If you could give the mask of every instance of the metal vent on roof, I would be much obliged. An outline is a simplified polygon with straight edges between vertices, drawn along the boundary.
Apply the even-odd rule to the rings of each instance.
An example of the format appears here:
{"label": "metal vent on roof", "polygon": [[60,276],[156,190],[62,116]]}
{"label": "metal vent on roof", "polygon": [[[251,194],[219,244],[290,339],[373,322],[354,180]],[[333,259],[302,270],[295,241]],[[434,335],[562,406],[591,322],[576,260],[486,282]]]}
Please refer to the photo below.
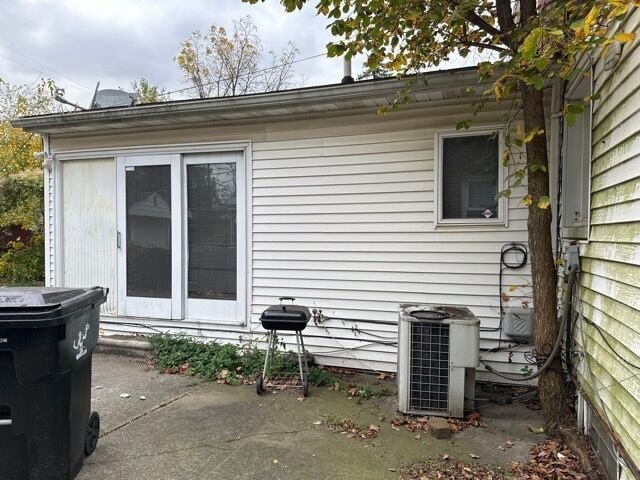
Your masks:
{"label": "metal vent on roof", "polygon": [[449,324],[411,323],[411,364],[409,394],[409,405],[411,410],[418,411],[447,412],[449,407]]}

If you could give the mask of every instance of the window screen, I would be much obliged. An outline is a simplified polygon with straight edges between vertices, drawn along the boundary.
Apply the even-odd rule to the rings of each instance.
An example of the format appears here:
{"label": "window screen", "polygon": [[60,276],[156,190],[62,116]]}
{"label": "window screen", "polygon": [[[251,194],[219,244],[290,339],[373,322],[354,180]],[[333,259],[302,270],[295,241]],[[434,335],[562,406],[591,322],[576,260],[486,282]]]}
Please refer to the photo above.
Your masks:
{"label": "window screen", "polygon": [[474,219],[495,218],[499,217],[497,194],[499,179],[499,139],[497,135],[482,134],[476,135],[446,137],[442,139],[442,178],[441,187],[442,219]]}

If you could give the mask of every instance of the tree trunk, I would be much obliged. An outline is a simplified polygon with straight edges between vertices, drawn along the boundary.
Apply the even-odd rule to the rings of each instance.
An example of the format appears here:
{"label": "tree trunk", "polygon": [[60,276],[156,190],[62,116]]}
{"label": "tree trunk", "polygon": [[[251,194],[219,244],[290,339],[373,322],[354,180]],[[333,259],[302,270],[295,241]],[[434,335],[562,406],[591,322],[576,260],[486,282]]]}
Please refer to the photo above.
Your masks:
{"label": "tree trunk", "polygon": [[[551,207],[543,208],[538,207],[538,200],[543,196],[549,197],[549,183],[546,133],[535,136],[527,145],[528,190],[533,202],[529,205],[528,225],[529,245],[531,256],[534,314],[534,339],[536,352],[542,356],[550,355],[559,332],[559,323],[557,311],[557,279],[551,237],[552,214]],[[538,385],[539,394],[547,431],[552,431],[566,419],[567,409],[564,384],[565,380],[559,355],[546,371],[540,374]],[[525,132],[545,128],[543,92],[521,83]],[[539,166],[531,169],[535,165]]]}

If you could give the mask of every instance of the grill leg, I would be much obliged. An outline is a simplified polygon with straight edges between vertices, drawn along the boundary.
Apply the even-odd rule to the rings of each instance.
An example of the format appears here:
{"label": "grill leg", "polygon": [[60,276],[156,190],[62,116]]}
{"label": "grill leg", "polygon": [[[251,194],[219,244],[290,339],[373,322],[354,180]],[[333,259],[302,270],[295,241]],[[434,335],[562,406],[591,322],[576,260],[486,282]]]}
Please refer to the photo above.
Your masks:
{"label": "grill leg", "polygon": [[308,375],[309,369],[308,370],[308,365],[303,338],[302,332],[298,332],[299,336],[300,336],[300,340],[302,351],[304,362],[304,369],[305,375]]}
{"label": "grill leg", "polygon": [[271,355],[272,351],[272,346],[273,342],[276,332],[275,330],[270,330],[268,336],[268,346],[267,351],[265,357],[265,362],[263,370],[263,375],[262,377],[264,381],[266,381],[268,368]]}
{"label": "grill leg", "polygon": [[304,373],[302,360],[301,349],[300,351],[301,336],[300,332],[296,332],[296,342],[298,357],[299,368],[300,374],[300,378],[301,382],[304,382]]}

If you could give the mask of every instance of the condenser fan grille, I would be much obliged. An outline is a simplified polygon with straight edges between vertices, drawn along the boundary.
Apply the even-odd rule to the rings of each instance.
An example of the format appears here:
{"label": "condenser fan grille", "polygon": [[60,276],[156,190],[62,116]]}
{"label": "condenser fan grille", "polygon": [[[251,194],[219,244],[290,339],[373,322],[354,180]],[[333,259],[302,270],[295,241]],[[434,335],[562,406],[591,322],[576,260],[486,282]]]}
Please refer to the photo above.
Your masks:
{"label": "condenser fan grille", "polygon": [[411,322],[411,346],[409,404],[410,409],[414,411],[448,412],[449,390],[449,324]]}

